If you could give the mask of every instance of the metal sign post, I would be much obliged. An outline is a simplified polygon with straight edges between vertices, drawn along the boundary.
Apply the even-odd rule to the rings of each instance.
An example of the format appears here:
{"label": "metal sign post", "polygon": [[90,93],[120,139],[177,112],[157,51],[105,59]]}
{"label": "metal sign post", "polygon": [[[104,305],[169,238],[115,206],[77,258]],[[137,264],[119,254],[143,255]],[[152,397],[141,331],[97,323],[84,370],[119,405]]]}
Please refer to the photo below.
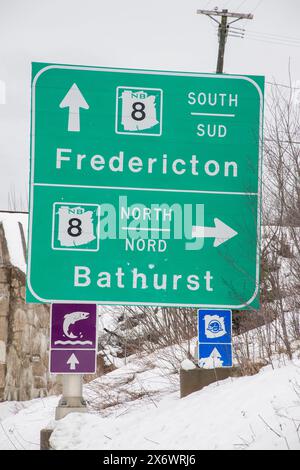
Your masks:
{"label": "metal sign post", "polygon": [[87,411],[85,402],[83,398],[82,388],[83,384],[83,376],[76,374],[62,375],[62,384],[63,388],[62,397],[59,402],[55,412],[55,419],[57,420],[61,419],[71,412],[83,412]]}

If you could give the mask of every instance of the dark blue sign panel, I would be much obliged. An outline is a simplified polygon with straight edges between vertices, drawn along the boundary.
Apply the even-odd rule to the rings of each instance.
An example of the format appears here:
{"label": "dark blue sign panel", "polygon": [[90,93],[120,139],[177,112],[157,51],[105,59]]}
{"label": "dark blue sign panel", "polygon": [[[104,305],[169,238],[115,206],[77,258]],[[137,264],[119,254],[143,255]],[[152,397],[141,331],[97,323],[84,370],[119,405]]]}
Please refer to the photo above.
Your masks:
{"label": "dark blue sign panel", "polygon": [[208,344],[199,343],[199,367],[204,368],[210,369],[224,367],[232,367],[232,344]]}
{"label": "dark blue sign panel", "polygon": [[231,310],[201,310],[198,311],[198,341],[199,345],[198,350],[199,366],[203,368],[232,367],[232,314]]}

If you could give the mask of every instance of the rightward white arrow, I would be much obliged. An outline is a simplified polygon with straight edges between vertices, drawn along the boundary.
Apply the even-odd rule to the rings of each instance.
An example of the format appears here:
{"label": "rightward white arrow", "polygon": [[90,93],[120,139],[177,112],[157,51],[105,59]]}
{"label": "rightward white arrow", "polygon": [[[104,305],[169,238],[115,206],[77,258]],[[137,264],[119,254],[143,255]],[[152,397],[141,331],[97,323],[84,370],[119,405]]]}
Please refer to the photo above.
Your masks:
{"label": "rightward white arrow", "polygon": [[226,224],[219,219],[214,217],[214,221],[215,227],[193,226],[192,229],[192,237],[199,238],[215,238],[213,245],[214,247],[218,247],[218,246],[232,238],[238,234],[238,233]]}
{"label": "rightward white arrow", "polygon": [[80,363],[79,362],[75,354],[73,352],[66,363],[70,366],[70,370],[76,370],[76,365]]}
{"label": "rightward white arrow", "polygon": [[63,99],[60,104],[60,108],[65,108],[65,107],[69,108],[68,123],[68,131],[75,132],[80,132],[80,108],[89,109],[89,106],[78,87],[75,82],[69,90]]}

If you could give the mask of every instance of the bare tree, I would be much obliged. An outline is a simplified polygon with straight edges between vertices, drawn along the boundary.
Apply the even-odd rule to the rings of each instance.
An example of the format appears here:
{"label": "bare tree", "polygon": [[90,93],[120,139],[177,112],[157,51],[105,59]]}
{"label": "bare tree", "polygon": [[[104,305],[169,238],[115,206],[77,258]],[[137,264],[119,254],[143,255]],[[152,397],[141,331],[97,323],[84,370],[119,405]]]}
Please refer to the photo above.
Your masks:
{"label": "bare tree", "polygon": [[[261,365],[256,365],[255,356],[260,356],[262,364],[271,363],[274,352],[286,354],[291,358],[293,354],[293,341],[300,339],[299,318],[298,310],[300,306],[300,120],[300,103],[295,106],[295,97],[293,88],[284,88],[275,85],[266,103],[265,138],[263,145],[264,153],[263,204],[263,237],[261,251],[261,306],[259,311],[245,312],[235,312],[234,332],[239,335],[236,350],[236,357],[241,366],[246,366],[246,372],[256,372]],[[118,307],[120,321],[114,331],[106,330],[108,342],[113,342],[120,356],[124,358],[132,354],[143,355],[164,350],[164,359],[176,369],[183,357],[193,358],[197,331],[197,317],[195,309],[145,306],[133,307]],[[254,346],[258,346],[258,353]]]}
{"label": "bare tree", "polygon": [[284,88],[275,85],[272,90],[271,95],[266,105],[267,117],[265,127],[264,155],[265,161],[264,194],[265,223],[268,227],[268,242],[265,248],[268,261],[272,268],[268,273],[267,279],[271,287],[272,295],[270,299],[273,303],[280,326],[278,333],[285,346],[288,356],[292,358],[291,338],[286,319],[286,310],[293,307],[291,301],[295,301],[299,297],[300,289],[300,147],[300,104],[295,101],[295,91],[292,87]]}

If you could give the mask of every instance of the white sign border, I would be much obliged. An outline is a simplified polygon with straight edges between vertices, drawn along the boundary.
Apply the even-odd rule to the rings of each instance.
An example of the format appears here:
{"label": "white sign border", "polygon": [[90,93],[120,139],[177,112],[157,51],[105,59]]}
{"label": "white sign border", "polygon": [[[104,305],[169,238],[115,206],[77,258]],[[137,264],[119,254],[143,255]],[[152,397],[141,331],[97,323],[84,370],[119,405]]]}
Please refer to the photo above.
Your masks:
{"label": "white sign border", "polygon": [[[68,375],[72,374],[77,375],[88,375],[97,373],[97,367],[98,345],[99,325],[98,316],[98,310],[97,305],[94,301],[93,303],[96,307],[96,329],[95,348],[91,348],[77,349],[81,351],[86,350],[94,351],[95,353],[94,372],[77,372],[72,370],[65,372],[53,372],[51,369],[52,364],[51,357],[51,352],[55,350],[70,350],[74,351],[74,349],[70,349],[66,348],[65,349],[59,348],[52,348],[52,322],[53,316],[52,318],[53,303],[61,303],[65,304],[67,302],[52,302],[50,308],[50,335],[48,357],[48,370],[51,375]],[[92,302],[73,302],[79,304],[92,304]],[[67,303],[73,304],[71,301]]]}
{"label": "white sign border", "polygon": [[104,301],[98,300],[83,301],[70,299],[66,300],[57,299],[45,299],[41,297],[33,290],[30,277],[31,257],[31,247],[33,212],[34,167],[35,145],[35,90],[36,84],[41,75],[47,71],[53,69],[82,70],[104,72],[128,73],[158,75],[184,76],[223,79],[238,79],[247,81],[255,87],[260,97],[259,147],[258,174],[258,186],[259,190],[257,195],[258,199],[257,208],[257,241],[260,241],[261,231],[261,196],[262,186],[261,182],[262,174],[262,139],[263,117],[263,97],[261,89],[256,82],[249,77],[240,75],[231,75],[184,72],[134,69],[126,69],[84,66],[65,65],[51,64],[41,68],[34,78],[32,84],[31,107],[31,154],[30,177],[30,206],[28,236],[28,252],[27,275],[27,286],[33,297],[43,303],[95,303],[99,305],[144,305],[180,307],[215,308],[223,308],[238,309],[246,307],[251,304],[258,294],[259,285],[260,246],[257,242],[256,257],[256,270],[255,289],[253,294],[247,302],[238,305],[230,304],[210,304],[172,303],[143,302],[113,301]]}

